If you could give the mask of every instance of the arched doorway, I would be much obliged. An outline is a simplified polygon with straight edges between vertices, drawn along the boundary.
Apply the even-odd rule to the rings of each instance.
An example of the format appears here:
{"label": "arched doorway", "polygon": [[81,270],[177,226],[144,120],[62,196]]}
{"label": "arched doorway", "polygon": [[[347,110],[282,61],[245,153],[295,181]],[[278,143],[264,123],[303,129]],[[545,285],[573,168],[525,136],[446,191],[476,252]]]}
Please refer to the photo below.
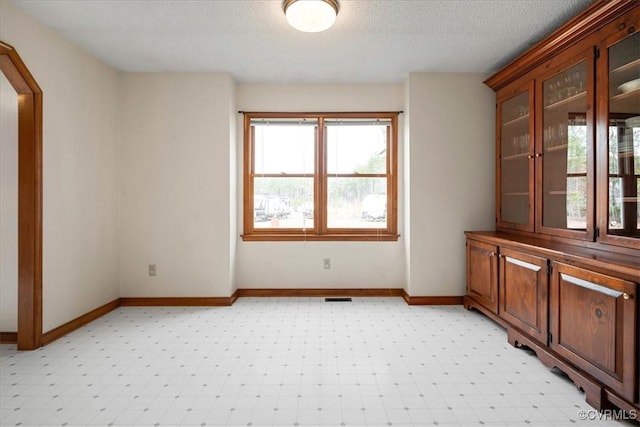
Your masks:
{"label": "arched doorway", "polygon": [[14,48],[0,41],[0,69],[17,93],[18,99],[18,274],[17,346],[19,350],[31,350],[41,346],[42,334],[42,123],[42,91]]}

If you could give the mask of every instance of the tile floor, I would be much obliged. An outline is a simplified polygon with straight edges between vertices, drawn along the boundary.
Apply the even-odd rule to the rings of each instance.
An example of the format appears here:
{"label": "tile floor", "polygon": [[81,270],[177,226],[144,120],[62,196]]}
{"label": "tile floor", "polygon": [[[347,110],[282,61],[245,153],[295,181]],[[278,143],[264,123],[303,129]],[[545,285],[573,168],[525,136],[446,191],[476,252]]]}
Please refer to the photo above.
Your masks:
{"label": "tile floor", "polygon": [[[18,353],[12,345],[0,345],[0,425],[5,426],[173,426],[381,426],[542,425],[621,425],[611,420],[580,420],[580,415],[591,409],[570,381],[543,366],[531,353],[508,345],[505,331],[477,312],[467,312],[461,307],[409,306],[400,298],[354,298],[353,302],[326,302],[320,298],[241,298],[231,307],[210,308],[156,307],[122,307],[40,350]],[[588,412],[592,419],[599,414]]]}

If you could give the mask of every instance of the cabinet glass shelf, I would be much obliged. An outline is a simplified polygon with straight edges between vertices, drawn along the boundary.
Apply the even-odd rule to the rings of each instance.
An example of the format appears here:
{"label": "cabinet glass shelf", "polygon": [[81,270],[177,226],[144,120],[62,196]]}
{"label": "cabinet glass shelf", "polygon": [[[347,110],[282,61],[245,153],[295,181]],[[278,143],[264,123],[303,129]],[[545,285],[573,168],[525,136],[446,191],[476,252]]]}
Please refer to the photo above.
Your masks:
{"label": "cabinet glass shelf", "polygon": [[551,145],[547,147],[544,148],[545,152],[551,152],[565,150],[568,148],[568,144],[564,143],[566,144]]}
{"label": "cabinet glass shelf", "polygon": [[507,122],[503,123],[503,126],[508,127],[506,126],[511,126],[517,124],[517,123],[528,124],[528,122],[529,114],[525,114],[527,115],[520,116]]}
{"label": "cabinet glass shelf", "polygon": [[579,100],[586,96],[586,90],[575,95],[562,99],[544,107],[546,111],[547,110],[550,110],[558,108]]}
{"label": "cabinet glass shelf", "polygon": [[513,160],[527,158],[531,155],[528,153],[517,153],[519,154],[515,154],[504,156],[503,155],[502,160]]}
{"label": "cabinet glass shelf", "polygon": [[636,90],[618,94],[611,97],[611,101],[615,101],[624,99],[632,97],[636,97],[640,96],[640,89],[636,89]]}
{"label": "cabinet glass shelf", "polygon": [[610,74],[616,74],[630,70],[634,70],[635,69],[640,70],[640,58],[638,58],[614,69],[610,71]]}

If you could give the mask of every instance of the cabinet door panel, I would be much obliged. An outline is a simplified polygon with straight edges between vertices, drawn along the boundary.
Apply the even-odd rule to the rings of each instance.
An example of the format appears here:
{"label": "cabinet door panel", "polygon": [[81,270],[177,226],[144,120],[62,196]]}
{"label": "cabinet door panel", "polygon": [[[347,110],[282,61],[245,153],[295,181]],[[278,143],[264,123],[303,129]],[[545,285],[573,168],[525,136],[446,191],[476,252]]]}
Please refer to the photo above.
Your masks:
{"label": "cabinet door panel", "polygon": [[497,246],[471,240],[467,240],[467,294],[473,298],[488,309],[497,314],[498,310],[497,271]]}
{"label": "cabinet door panel", "polygon": [[[598,216],[599,240],[606,243],[630,247],[640,249],[640,92],[638,85],[640,77],[640,33],[621,31],[608,38],[600,48],[602,54],[598,64],[599,90],[598,153]],[[637,12],[627,25],[634,26],[640,25],[640,13]]]}
{"label": "cabinet door panel", "polygon": [[506,88],[498,94],[497,127],[497,197],[496,201],[497,223],[498,227],[528,231],[534,231],[533,201],[533,82],[531,81],[522,86],[518,85]]}
{"label": "cabinet door panel", "polygon": [[540,99],[538,105],[539,124],[536,153],[536,231],[541,233],[589,240],[593,239],[593,218],[594,202],[592,194],[594,189],[593,164],[593,105],[594,101],[593,88],[593,50],[589,49],[570,61],[555,65],[555,61],[550,61],[550,71],[538,80]]}
{"label": "cabinet door panel", "polygon": [[589,372],[595,377],[631,401],[635,398],[634,384],[638,369],[637,355],[634,341],[637,329],[636,320],[636,284],[563,264],[555,263],[551,287],[551,322],[552,336],[550,346],[557,352],[573,362],[577,366]]}
{"label": "cabinet door panel", "polygon": [[542,258],[501,247],[500,262],[500,316],[515,326],[526,332],[542,343],[547,343],[547,297],[548,293],[547,272],[547,260]]}

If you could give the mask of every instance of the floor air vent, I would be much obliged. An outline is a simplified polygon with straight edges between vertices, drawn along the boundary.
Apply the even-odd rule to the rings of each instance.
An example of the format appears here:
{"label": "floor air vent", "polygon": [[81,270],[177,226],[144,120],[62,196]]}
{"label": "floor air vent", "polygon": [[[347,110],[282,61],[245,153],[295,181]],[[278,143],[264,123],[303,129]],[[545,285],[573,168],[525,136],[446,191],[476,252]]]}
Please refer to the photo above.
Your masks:
{"label": "floor air vent", "polygon": [[325,297],[325,302],[352,302],[352,298],[350,297],[327,297],[326,299]]}

